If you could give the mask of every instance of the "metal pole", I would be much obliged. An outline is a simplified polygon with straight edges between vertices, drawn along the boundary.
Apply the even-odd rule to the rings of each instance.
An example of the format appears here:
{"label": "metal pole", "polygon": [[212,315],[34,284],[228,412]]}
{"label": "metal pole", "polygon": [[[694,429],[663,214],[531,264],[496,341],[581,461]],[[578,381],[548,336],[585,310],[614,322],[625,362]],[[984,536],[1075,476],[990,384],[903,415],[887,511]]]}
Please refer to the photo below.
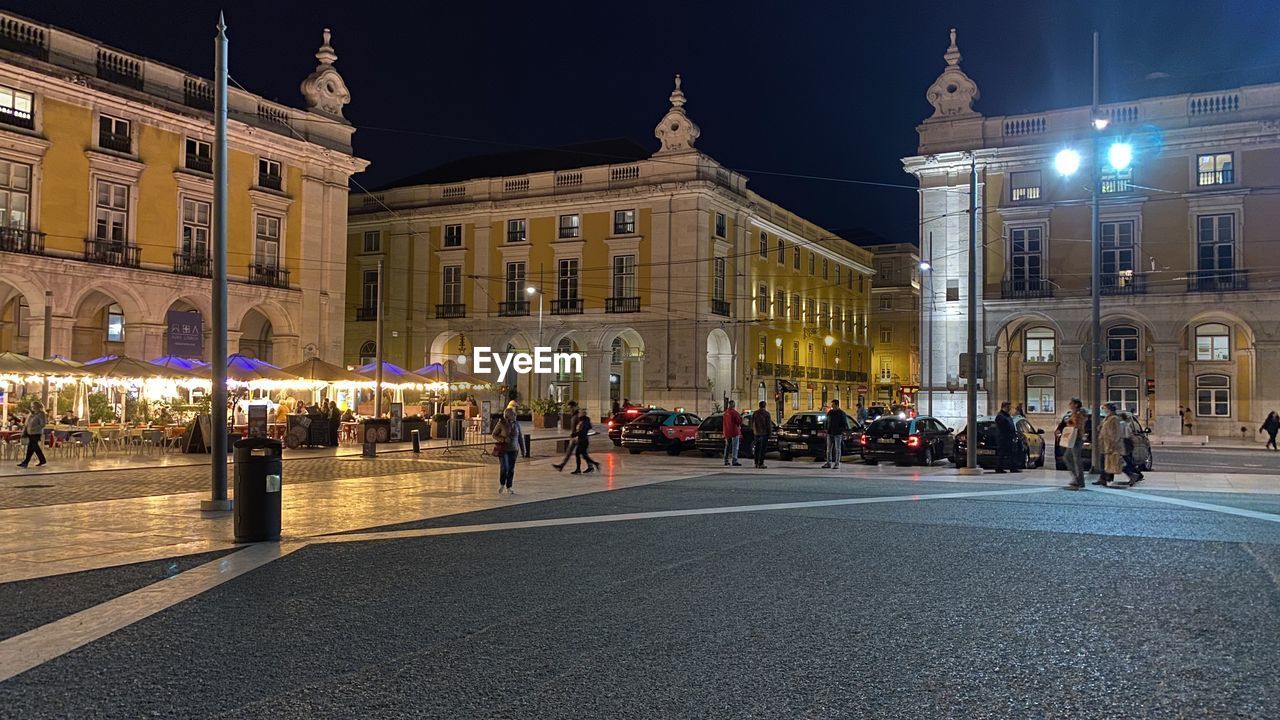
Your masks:
{"label": "metal pole", "polygon": [[[1100,128],[1095,124],[1095,131],[1092,135],[1092,160],[1090,189],[1091,195],[1091,284],[1092,315],[1091,319],[1092,367],[1092,389],[1093,421],[1092,428],[1091,473],[1099,473],[1102,467],[1101,443],[1096,440],[1100,434],[1103,373],[1100,310],[1100,279],[1101,251],[1099,239],[1100,153]],[[1093,100],[1091,112],[1091,121],[1099,118],[1099,37],[1096,30],[1093,34]]]}
{"label": "metal pole", "polygon": [[[51,344],[52,306],[52,291],[46,290],[43,323],[43,358],[47,360],[52,359]],[[45,406],[46,412],[50,412],[57,417],[57,409],[48,410],[49,398],[49,378],[46,374],[43,378],[41,403]]]}
{"label": "metal pole", "polygon": [[[932,372],[933,326],[933,313],[935,306],[933,279],[935,270],[933,263],[934,255],[932,232],[929,232],[929,268],[927,272],[929,309],[928,314],[929,319],[927,331],[927,340],[928,354],[927,358],[929,371]],[[934,382],[930,373],[924,377],[929,387],[927,399],[927,415],[932,416],[932,397]]]}
{"label": "metal pole", "polygon": [[227,116],[228,42],[224,17],[220,12],[215,43],[215,106],[214,110],[215,132],[213,155],[214,196],[213,201],[213,277],[211,283],[212,362],[211,413],[211,438],[207,439],[211,448],[211,499],[201,503],[201,511],[223,511],[232,509],[232,501],[227,498],[227,361],[228,353],[227,314]]}
{"label": "metal pole", "polygon": [[976,429],[977,407],[978,358],[977,351],[977,289],[978,285],[977,266],[977,217],[976,213],[977,191],[976,152],[971,154],[969,217],[968,280],[968,333],[967,348],[969,361],[967,391],[967,419],[966,468],[972,472],[977,471],[977,433]]}
{"label": "metal pole", "polygon": [[376,353],[374,413],[375,418],[382,418],[382,390],[384,375],[384,340],[383,275],[383,261],[379,259],[377,270],[377,289],[376,300],[377,304],[376,317]]}

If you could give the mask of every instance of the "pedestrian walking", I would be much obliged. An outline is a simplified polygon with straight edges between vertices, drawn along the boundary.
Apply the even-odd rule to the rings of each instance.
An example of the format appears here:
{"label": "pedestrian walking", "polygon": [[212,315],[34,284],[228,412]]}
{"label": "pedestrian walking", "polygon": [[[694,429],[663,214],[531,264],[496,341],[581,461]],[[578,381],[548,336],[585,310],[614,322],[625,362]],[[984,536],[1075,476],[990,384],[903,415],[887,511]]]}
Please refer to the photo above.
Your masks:
{"label": "pedestrian walking", "polygon": [[867,409],[860,402],[856,404],[856,416],[857,420],[860,425],[865,425],[868,419],[869,414]]}
{"label": "pedestrian walking", "polygon": [[562,471],[567,463],[569,458],[575,454],[577,444],[576,425],[579,418],[579,410],[575,402],[571,406],[570,421],[570,429],[571,433],[566,448],[564,455],[560,463],[553,463],[553,465],[558,471]]}
{"label": "pedestrian walking", "polygon": [[753,449],[754,467],[758,469],[766,468],[764,462],[769,438],[773,431],[773,421],[767,409],[766,401],[760,401],[758,409],[751,416],[750,425],[753,435],[754,445]]}
{"label": "pedestrian walking", "polygon": [[[995,418],[995,426],[997,438],[997,467],[995,472],[1000,474],[1008,472],[1019,473],[1020,469],[1015,466],[1014,458],[1015,442],[1017,430],[1010,414],[1010,401],[1001,402],[1000,409]],[[972,441],[977,442],[976,438]]]}
{"label": "pedestrian walking", "polygon": [[1083,469],[1081,459],[1081,452],[1087,420],[1087,416],[1082,409],[1082,404],[1079,398],[1072,398],[1069,404],[1070,411],[1059,435],[1058,445],[1063,448],[1063,459],[1072,477],[1067,489],[1072,490],[1081,490],[1085,484]]}
{"label": "pedestrian walking", "polygon": [[27,468],[33,456],[37,457],[39,461],[37,466],[43,466],[47,463],[41,447],[44,429],[47,424],[47,417],[42,404],[38,401],[33,401],[23,429],[23,434],[28,443],[26,455],[23,461],[16,466],[23,468]]}
{"label": "pedestrian walking", "polygon": [[495,441],[494,452],[500,459],[500,478],[499,495],[505,489],[511,496],[515,494],[513,487],[514,473],[518,456],[522,443],[522,431],[514,409],[509,408],[504,410],[502,418],[495,426],[492,435]]}
{"label": "pedestrian walking", "polygon": [[726,409],[722,416],[722,429],[725,441],[724,466],[740,466],[738,455],[741,437],[742,419],[736,408],[736,403],[730,399],[726,404]]}
{"label": "pedestrian walking", "polygon": [[1265,447],[1275,450],[1280,450],[1277,446],[1277,433],[1280,432],[1280,416],[1274,410],[1269,413],[1258,432],[1266,432],[1269,438]]}
{"label": "pedestrian walking", "polygon": [[844,435],[849,429],[849,416],[840,407],[839,399],[832,399],[831,407],[826,416],[827,454],[826,461],[823,468],[830,468],[839,469],[843,453],[842,446]]}
{"label": "pedestrian walking", "polygon": [[1122,469],[1125,475],[1130,479],[1130,487],[1145,478],[1134,462],[1134,433],[1142,431],[1136,420],[1127,410],[1123,410],[1118,413],[1120,420],[1120,430],[1123,453],[1122,457],[1123,463]]}
{"label": "pedestrian walking", "polygon": [[574,426],[575,448],[575,469],[571,474],[582,474],[582,462],[585,458],[587,462],[586,473],[590,473],[600,468],[601,464],[589,456],[589,437],[592,433],[593,426],[588,413],[585,409],[580,409]]}
{"label": "pedestrian walking", "polygon": [[1100,470],[1099,478],[1091,484],[1107,487],[1114,479],[1115,473],[1122,473],[1124,469],[1123,456],[1122,431],[1117,411],[1117,406],[1113,403],[1108,403],[1103,406],[1108,413],[1098,430],[1096,441],[1101,443],[1101,449],[1103,453],[1103,466]]}

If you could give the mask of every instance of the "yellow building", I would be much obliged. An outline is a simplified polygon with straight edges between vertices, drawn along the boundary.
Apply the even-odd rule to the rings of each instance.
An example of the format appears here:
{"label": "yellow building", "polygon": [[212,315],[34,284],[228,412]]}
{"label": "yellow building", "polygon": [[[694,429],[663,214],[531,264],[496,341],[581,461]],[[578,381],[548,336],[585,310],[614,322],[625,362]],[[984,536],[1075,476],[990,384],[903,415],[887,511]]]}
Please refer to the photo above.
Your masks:
{"label": "yellow building", "polygon": [[786,412],[817,407],[836,396],[849,403],[866,384],[870,355],[867,341],[871,267],[869,253],[747,190],[746,179],[692,147],[700,132],[684,111],[685,99],[678,77],[670,108],[655,132],[662,145],[657,153],[626,140],[464,159],[406,179],[365,197],[352,197],[349,243],[347,363],[367,362],[374,356],[378,261],[385,263],[386,360],[412,368],[449,359],[478,344],[499,352],[543,346],[586,353],[586,366],[581,376],[527,376],[511,384],[523,399],[550,395],[579,401],[598,415],[615,400],[708,412],[728,398],[754,406],[759,399],[773,404],[777,387],[786,387]]}
{"label": "yellow building", "polygon": [[[925,382],[954,417],[963,417],[958,361],[966,340],[967,203],[971,160],[978,169],[979,212],[981,343],[989,367],[985,396],[1024,405],[1029,417],[1046,427],[1054,424],[1072,396],[1091,398],[1091,146],[1099,138],[1100,200],[1097,234],[1100,256],[1102,398],[1136,413],[1158,433],[1259,439],[1257,428],[1270,410],[1280,408],[1280,381],[1263,369],[1278,356],[1280,327],[1273,309],[1280,297],[1272,282],[1280,267],[1274,228],[1280,220],[1280,202],[1272,189],[1280,185],[1280,83],[1106,103],[1094,119],[1088,106],[1014,116],[985,117],[973,108],[978,86],[961,70],[954,35],[943,74],[927,94],[936,112],[919,126],[919,153],[903,162],[921,184],[921,250],[927,258],[932,240],[935,312],[924,320],[936,339]],[[1076,148],[1083,161],[1074,176],[1062,177],[1054,160],[1063,148]],[[1121,171],[1111,170],[1105,153],[1114,142],[1132,148],[1132,164]]]}
{"label": "yellow building", "polygon": [[[0,349],[85,360],[110,353],[148,359],[171,352],[208,359],[210,343],[197,341],[211,302],[212,92],[210,81],[100,44],[89,38],[0,12]],[[308,110],[286,107],[233,88],[229,96],[228,262],[230,349],[283,364],[311,355],[341,359],[347,193],[348,178],[368,164],[350,154],[353,129],[341,116],[348,94],[332,63],[336,58],[326,32],[315,72],[302,84]],[[50,346],[44,344],[45,307],[51,308]]]}
{"label": "yellow building", "polygon": [[874,390],[868,402],[889,407],[895,405],[914,405],[920,381],[920,258],[917,248],[909,243],[891,243],[868,247],[874,256],[875,277],[873,283],[872,309],[874,320],[871,336],[873,349],[872,368]]}

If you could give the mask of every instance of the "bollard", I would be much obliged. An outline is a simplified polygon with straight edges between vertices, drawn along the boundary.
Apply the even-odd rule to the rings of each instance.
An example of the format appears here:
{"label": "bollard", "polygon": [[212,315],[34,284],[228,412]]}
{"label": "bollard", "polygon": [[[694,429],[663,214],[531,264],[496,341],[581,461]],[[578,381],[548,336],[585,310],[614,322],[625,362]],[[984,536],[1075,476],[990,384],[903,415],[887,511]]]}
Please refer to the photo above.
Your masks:
{"label": "bollard", "polygon": [[530,458],[531,435],[526,433],[527,434],[522,434],[523,450],[523,458]]}
{"label": "bollard", "polygon": [[420,445],[419,430],[414,428],[411,432],[412,450],[413,453],[420,453]]}

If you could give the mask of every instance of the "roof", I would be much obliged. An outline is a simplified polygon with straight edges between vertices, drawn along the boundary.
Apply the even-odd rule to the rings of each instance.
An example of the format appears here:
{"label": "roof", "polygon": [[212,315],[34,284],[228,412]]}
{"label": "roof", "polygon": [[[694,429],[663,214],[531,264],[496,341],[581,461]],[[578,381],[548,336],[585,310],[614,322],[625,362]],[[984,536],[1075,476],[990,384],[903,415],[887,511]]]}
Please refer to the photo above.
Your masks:
{"label": "roof", "polygon": [[650,149],[629,138],[616,138],[547,148],[535,148],[495,154],[471,156],[444,163],[428,170],[393,181],[374,190],[379,191],[399,187],[460,182],[473,179],[524,175],[531,173],[562,170],[618,163],[627,163],[647,159],[653,154]]}

